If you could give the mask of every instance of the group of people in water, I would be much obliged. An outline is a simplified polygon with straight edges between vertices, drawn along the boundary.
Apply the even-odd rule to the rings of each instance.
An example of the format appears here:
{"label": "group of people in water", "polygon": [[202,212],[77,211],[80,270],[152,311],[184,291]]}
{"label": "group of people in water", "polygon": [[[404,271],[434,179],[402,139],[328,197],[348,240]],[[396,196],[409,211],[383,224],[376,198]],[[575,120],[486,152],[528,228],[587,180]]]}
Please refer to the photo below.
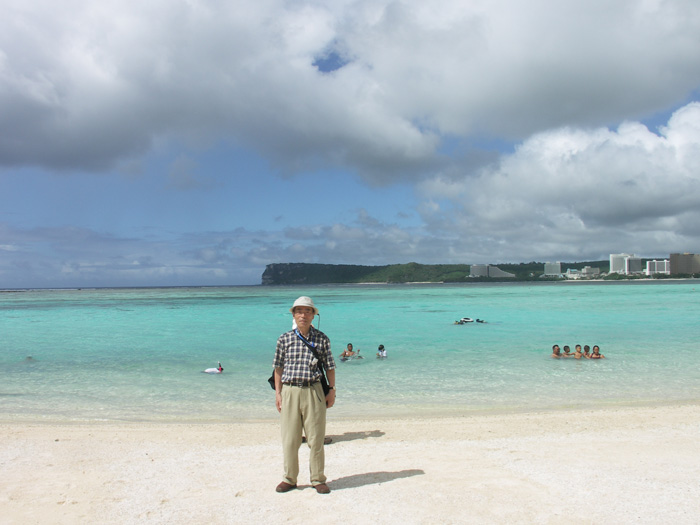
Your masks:
{"label": "group of people in water", "polygon": [[565,345],[562,353],[559,345],[555,344],[552,348],[552,358],[563,358],[586,359],[601,359],[606,357],[600,353],[600,349],[598,345],[593,346],[592,351],[589,345],[585,345],[582,350],[581,345],[575,345],[575,351],[572,353],[569,346]]}
{"label": "group of people in water", "polygon": [[475,322],[478,323],[486,323],[486,321],[482,319],[478,319],[478,318],[475,320],[469,317],[464,317],[460,319],[455,321],[454,324],[461,325]]}
{"label": "group of people in water", "polygon": [[[355,351],[352,343],[348,343],[346,348],[339,356],[341,361],[346,361],[352,359],[363,359],[364,357],[359,355],[360,353],[360,349]],[[387,358],[387,353],[385,348],[383,344],[379,344],[376,356],[379,359],[383,359]]]}
{"label": "group of people in water", "polygon": [[[352,343],[348,343],[346,348],[339,356],[341,361],[346,361],[352,359],[364,359],[364,356],[360,356],[360,350],[355,351]],[[205,373],[212,374],[221,374],[224,369],[219,361],[216,368],[208,368],[202,371]],[[379,359],[387,359],[387,352],[383,344],[379,344],[376,356]]]}

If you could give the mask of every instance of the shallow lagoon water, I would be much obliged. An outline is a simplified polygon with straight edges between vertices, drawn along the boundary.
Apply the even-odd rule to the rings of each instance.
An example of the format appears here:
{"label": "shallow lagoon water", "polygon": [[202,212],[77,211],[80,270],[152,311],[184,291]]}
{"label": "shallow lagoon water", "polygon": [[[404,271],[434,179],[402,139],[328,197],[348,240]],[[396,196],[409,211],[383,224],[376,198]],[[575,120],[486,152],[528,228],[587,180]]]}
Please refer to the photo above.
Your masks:
{"label": "shallow lagoon water", "polygon": [[[0,293],[0,419],[44,420],[225,421],[276,417],[273,392],[267,384],[276,338],[291,327],[290,305],[298,295],[312,295],[321,312],[320,328],[330,336],[335,356],[351,341],[366,359],[337,363],[339,394],[333,417],[403,417],[696,401],[700,399],[700,283],[691,280],[614,283],[510,283],[450,285],[403,285],[47,290]],[[549,358],[552,344],[598,344],[607,358],[599,361]],[[225,373],[212,376],[201,371],[221,361]],[[387,348],[389,358],[378,361],[374,355],[380,342]],[[455,320],[467,316],[488,321],[455,326]]]}

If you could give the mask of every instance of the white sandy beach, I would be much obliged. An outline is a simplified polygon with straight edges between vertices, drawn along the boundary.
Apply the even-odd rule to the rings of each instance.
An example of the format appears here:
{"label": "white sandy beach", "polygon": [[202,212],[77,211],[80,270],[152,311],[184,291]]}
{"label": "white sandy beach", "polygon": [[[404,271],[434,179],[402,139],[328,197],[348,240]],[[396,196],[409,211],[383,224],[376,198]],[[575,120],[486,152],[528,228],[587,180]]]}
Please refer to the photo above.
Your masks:
{"label": "white sandy beach", "polygon": [[0,522],[9,524],[246,523],[535,523],[698,523],[700,519],[700,406],[694,405],[475,416],[460,418],[409,420],[329,420],[328,432],[334,442],[326,447],[326,469],[332,493],[323,497],[309,487],[305,445],[301,450],[302,470],[299,490],[277,495],[275,487],[282,477],[278,422],[272,421],[226,424],[83,423],[79,424],[0,423]]}

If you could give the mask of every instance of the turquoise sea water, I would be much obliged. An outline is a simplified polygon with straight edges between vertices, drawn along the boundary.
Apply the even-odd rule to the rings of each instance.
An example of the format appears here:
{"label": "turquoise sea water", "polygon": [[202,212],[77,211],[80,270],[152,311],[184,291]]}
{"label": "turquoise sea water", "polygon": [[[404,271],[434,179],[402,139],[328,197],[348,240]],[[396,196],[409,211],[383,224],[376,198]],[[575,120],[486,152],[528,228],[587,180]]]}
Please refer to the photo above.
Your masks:
{"label": "turquoise sea water", "polygon": [[[621,283],[535,283],[447,285],[401,285],[68,290],[0,292],[0,420],[38,420],[231,421],[276,417],[273,392],[267,383],[277,336],[291,327],[290,305],[298,295],[312,295],[321,312],[320,328],[330,337],[335,357],[351,341],[366,359],[338,364],[338,400],[331,417],[361,417],[451,415],[496,411],[516,411],[700,400],[700,282],[690,281]],[[553,344],[599,344],[606,360],[550,359]],[[487,320],[487,324],[454,325],[455,320],[465,316]],[[200,371],[222,361],[224,374],[208,375]],[[374,354],[379,343],[386,345],[389,359],[377,360]]]}

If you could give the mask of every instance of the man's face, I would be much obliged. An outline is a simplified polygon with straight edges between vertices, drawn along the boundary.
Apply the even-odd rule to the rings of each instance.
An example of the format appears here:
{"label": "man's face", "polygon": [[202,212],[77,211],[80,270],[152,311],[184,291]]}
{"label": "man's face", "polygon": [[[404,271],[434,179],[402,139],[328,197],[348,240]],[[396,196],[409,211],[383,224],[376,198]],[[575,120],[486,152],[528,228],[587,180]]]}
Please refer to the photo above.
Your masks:
{"label": "man's face", "polygon": [[294,308],[293,316],[296,323],[298,327],[305,331],[309,328],[314,317],[314,311],[312,308],[304,306],[299,306]]}

